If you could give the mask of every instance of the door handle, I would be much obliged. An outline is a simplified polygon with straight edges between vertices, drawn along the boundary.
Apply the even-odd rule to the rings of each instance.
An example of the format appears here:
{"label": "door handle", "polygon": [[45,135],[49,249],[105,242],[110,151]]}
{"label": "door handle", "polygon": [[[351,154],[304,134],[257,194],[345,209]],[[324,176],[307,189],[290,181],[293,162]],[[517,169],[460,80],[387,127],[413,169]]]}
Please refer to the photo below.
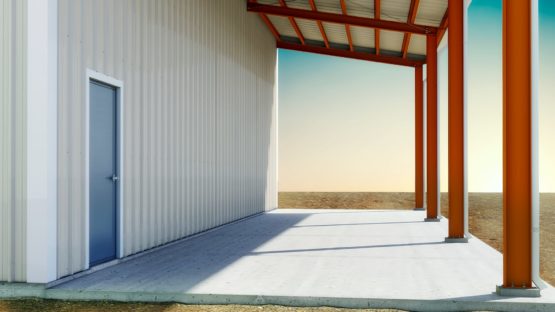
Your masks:
{"label": "door handle", "polygon": [[114,174],[112,176],[108,177],[107,178],[111,180],[113,181],[111,182],[117,182],[119,179],[119,177]]}

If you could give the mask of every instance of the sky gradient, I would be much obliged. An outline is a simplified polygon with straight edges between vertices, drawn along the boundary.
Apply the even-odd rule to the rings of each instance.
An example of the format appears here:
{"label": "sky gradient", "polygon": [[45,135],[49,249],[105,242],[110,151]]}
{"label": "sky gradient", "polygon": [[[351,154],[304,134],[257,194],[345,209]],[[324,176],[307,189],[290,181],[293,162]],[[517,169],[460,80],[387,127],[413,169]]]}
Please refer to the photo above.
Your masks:
{"label": "sky gradient", "polygon": [[[414,69],[410,68],[283,50],[279,50],[279,191],[414,191]],[[468,77],[468,163],[469,192],[501,192],[502,188],[502,44],[501,0],[474,0],[469,10]],[[555,86],[555,1],[540,0],[540,192],[555,192]],[[440,181],[442,192],[447,190],[447,50],[443,50],[438,57],[439,66],[440,134]]]}

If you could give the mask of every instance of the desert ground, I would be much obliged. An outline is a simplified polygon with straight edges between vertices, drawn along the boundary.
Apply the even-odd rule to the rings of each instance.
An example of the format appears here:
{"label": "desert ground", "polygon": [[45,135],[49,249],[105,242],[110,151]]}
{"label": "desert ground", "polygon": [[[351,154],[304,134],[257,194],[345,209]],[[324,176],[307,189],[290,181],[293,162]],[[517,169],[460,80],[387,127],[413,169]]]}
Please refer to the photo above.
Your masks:
{"label": "desert ground", "polygon": [[[355,193],[313,192],[279,192],[279,208],[331,208],[374,209],[414,209],[414,193]],[[469,232],[496,249],[502,252],[502,193],[469,193]],[[555,193],[542,193],[540,197],[541,223],[540,269],[542,278],[551,284],[555,286],[555,225]],[[441,210],[443,216],[448,217],[448,193],[441,193]]]}
{"label": "desert ground", "polygon": [[102,302],[72,302],[52,300],[36,300],[30,299],[28,300],[0,301],[0,311],[19,312],[125,312],[348,312],[353,311],[376,312],[395,312],[399,310],[385,310],[365,309],[361,310],[343,309],[325,307],[319,308],[301,308],[277,306],[268,305],[264,306],[223,305],[194,305],[172,304],[152,304],[130,303]]}

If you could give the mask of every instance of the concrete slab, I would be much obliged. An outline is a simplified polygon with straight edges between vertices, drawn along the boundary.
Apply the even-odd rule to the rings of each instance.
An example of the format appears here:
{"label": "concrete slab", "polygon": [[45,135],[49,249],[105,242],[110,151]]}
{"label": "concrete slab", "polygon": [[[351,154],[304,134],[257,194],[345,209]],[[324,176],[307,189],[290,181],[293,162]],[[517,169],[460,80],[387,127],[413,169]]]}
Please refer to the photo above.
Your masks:
{"label": "concrete slab", "polygon": [[[319,210],[281,209],[242,221],[172,245],[43,291],[41,297],[64,299],[103,299],[133,301],[172,301],[188,303],[209,303],[276,304],[302,306],[319,306],[393,308],[417,311],[461,311],[484,310],[507,311],[555,311],[555,290],[551,287],[542,291],[541,298],[510,298],[494,294],[502,278],[502,255],[478,239],[472,237],[467,244],[452,244],[443,242],[447,232],[447,219],[443,218],[438,222],[424,222],[425,212],[417,211],[377,210]],[[0,285],[0,295],[8,293],[1,288],[10,287]]]}

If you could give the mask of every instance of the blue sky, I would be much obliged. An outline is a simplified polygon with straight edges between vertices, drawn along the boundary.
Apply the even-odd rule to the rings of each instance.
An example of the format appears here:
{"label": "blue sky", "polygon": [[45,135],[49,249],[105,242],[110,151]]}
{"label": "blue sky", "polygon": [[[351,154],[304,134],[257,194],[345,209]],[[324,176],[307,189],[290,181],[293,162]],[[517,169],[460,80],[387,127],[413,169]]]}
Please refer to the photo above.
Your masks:
{"label": "blue sky", "polygon": [[[414,69],[403,67],[289,51],[279,50],[279,182],[281,191],[413,191],[414,185]],[[473,0],[469,11],[468,112],[469,190],[481,192],[500,192],[502,187],[502,45],[501,0]],[[555,27],[555,1],[540,0],[540,192],[555,192],[555,87]],[[439,55],[440,123],[441,134],[440,143],[441,183],[442,191],[447,191],[447,50]]]}

